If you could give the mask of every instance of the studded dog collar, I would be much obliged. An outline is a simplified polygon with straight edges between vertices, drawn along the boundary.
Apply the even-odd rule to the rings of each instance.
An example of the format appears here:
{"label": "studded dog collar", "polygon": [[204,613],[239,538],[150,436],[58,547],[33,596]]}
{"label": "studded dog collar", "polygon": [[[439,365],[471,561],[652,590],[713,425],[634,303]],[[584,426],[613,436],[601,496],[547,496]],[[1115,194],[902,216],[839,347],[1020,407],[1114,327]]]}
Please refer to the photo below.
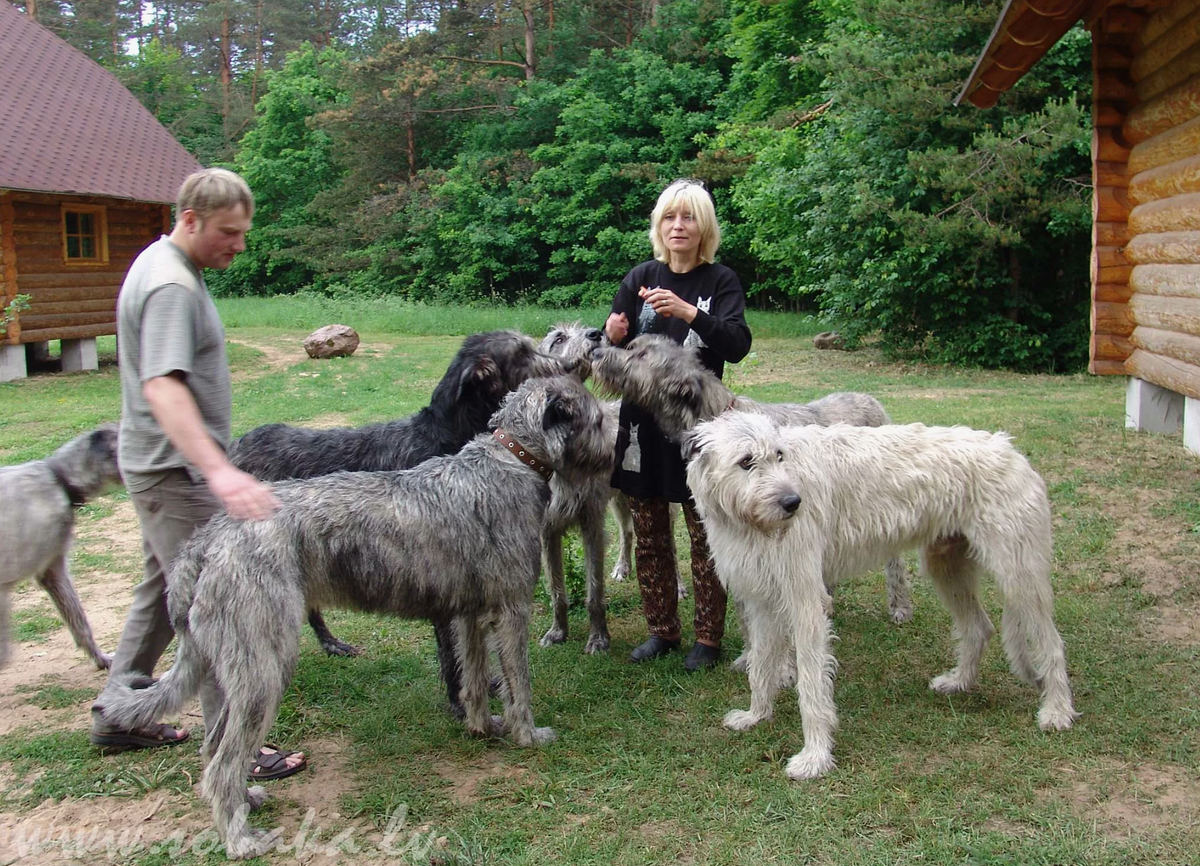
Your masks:
{"label": "studded dog collar", "polygon": [[520,461],[536,471],[545,481],[549,482],[553,474],[553,469],[541,462],[508,433],[501,429],[496,429],[493,434],[494,438],[501,443]]}

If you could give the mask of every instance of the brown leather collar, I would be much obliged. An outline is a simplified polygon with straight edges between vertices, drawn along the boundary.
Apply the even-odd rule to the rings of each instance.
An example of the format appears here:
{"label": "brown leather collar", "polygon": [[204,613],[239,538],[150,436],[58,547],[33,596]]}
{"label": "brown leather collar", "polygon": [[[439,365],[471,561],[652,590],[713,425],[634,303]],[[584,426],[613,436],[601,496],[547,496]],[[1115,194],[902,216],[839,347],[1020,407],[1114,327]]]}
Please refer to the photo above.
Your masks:
{"label": "brown leather collar", "polygon": [[535,457],[506,431],[498,428],[493,432],[493,437],[502,444],[520,461],[536,471],[545,481],[549,482],[553,474],[553,469],[547,466]]}

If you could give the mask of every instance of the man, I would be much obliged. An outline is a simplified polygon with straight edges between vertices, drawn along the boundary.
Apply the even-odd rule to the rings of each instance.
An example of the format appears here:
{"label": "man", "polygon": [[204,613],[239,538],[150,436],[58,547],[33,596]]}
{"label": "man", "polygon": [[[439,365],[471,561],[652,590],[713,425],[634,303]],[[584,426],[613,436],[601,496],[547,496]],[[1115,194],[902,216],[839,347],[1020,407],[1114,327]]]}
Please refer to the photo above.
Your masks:
{"label": "man", "polygon": [[[230,440],[232,397],[223,326],[203,279],[203,268],[226,269],[244,248],[254,209],[252,193],[242,177],[223,169],[206,169],[189,176],[179,189],[174,230],[144,250],[132,263],[118,298],[118,346],[122,401],[118,463],[139,519],[143,542],[144,580],[136,589],[109,676],[137,672],[148,677],[174,635],[166,605],[167,575],[172,558],[191,533],[223,508],[234,518],[254,520],[268,518],[277,504],[270,488],[232,465],[225,455]],[[164,724],[133,731],[112,730],[94,714],[90,741],[108,752],[172,745],[187,741],[189,733]],[[265,747],[248,773],[254,779],[282,778],[305,768],[304,755]],[[207,708],[219,705],[220,696],[201,694],[206,719],[218,717]]]}

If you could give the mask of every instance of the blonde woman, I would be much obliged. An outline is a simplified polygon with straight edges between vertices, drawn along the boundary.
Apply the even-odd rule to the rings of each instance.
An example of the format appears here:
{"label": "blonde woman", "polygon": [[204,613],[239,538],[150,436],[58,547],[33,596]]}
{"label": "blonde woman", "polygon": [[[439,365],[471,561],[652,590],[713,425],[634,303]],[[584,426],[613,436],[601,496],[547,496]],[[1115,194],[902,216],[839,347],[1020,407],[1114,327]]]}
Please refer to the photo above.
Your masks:
{"label": "blonde woman", "polygon": [[[713,261],[721,238],[711,197],[700,181],[678,180],[663,190],[652,213],[649,234],[656,258],[635,266],[625,277],[615,297],[604,329],[614,345],[622,345],[641,333],[659,333],[683,345],[697,346],[703,363],[720,378],[726,362],[737,363],[750,351],[751,335],[744,317],[745,295],[735,272]],[[670,533],[670,502],[682,503],[691,542],[695,642],[683,665],[688,672],[711,667],[719,660],[727,602],[710,557],[706,536],[686,485],[686,473],[678,444],[667,440],[646,411],[626,400],[622,403],[613,486],[627,494],[634,514],[636,570],[650,637],[632,652],[631,659],[637,663],[661,656],[680,647],[681,627],[677,609],[675,546]]]}

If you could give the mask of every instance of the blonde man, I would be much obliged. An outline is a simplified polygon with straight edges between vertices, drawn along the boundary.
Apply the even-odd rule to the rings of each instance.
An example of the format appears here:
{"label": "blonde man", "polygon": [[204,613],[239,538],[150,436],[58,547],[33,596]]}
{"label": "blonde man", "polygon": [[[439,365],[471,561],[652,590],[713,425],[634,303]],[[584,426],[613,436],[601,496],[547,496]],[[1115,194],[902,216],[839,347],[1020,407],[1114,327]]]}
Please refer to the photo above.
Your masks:
{"label": "blonde man", "polygon": [[[213,168],[189,175],[178,192],[174,229],[144,250],[133,262],[118,297],[118,355],[122,392],[119,464],[138,517],[143,541],[144,581],[136,587],[109,677],[136,671],[148,677],[174,635],[166,608],[167,572],[176,552],[193,531],[222,509],[242,520],[269,517],[276,503],[270,488],[232,465],[225,455],[230,439],[232,398],[223,327],[202,275],[205,268],[226,269],[243,249],[254,211],[253,195],[243,179],[231,171]],[[125,732],[105,727],[94,713],[90,741],[108,752],[172,745],[187,741],[189,734],[165,724]],[[304,768],[304,755],[266,748],[249,772],[254,779],[280,778]],[[220,697],[202,694],[202,704]]]}

